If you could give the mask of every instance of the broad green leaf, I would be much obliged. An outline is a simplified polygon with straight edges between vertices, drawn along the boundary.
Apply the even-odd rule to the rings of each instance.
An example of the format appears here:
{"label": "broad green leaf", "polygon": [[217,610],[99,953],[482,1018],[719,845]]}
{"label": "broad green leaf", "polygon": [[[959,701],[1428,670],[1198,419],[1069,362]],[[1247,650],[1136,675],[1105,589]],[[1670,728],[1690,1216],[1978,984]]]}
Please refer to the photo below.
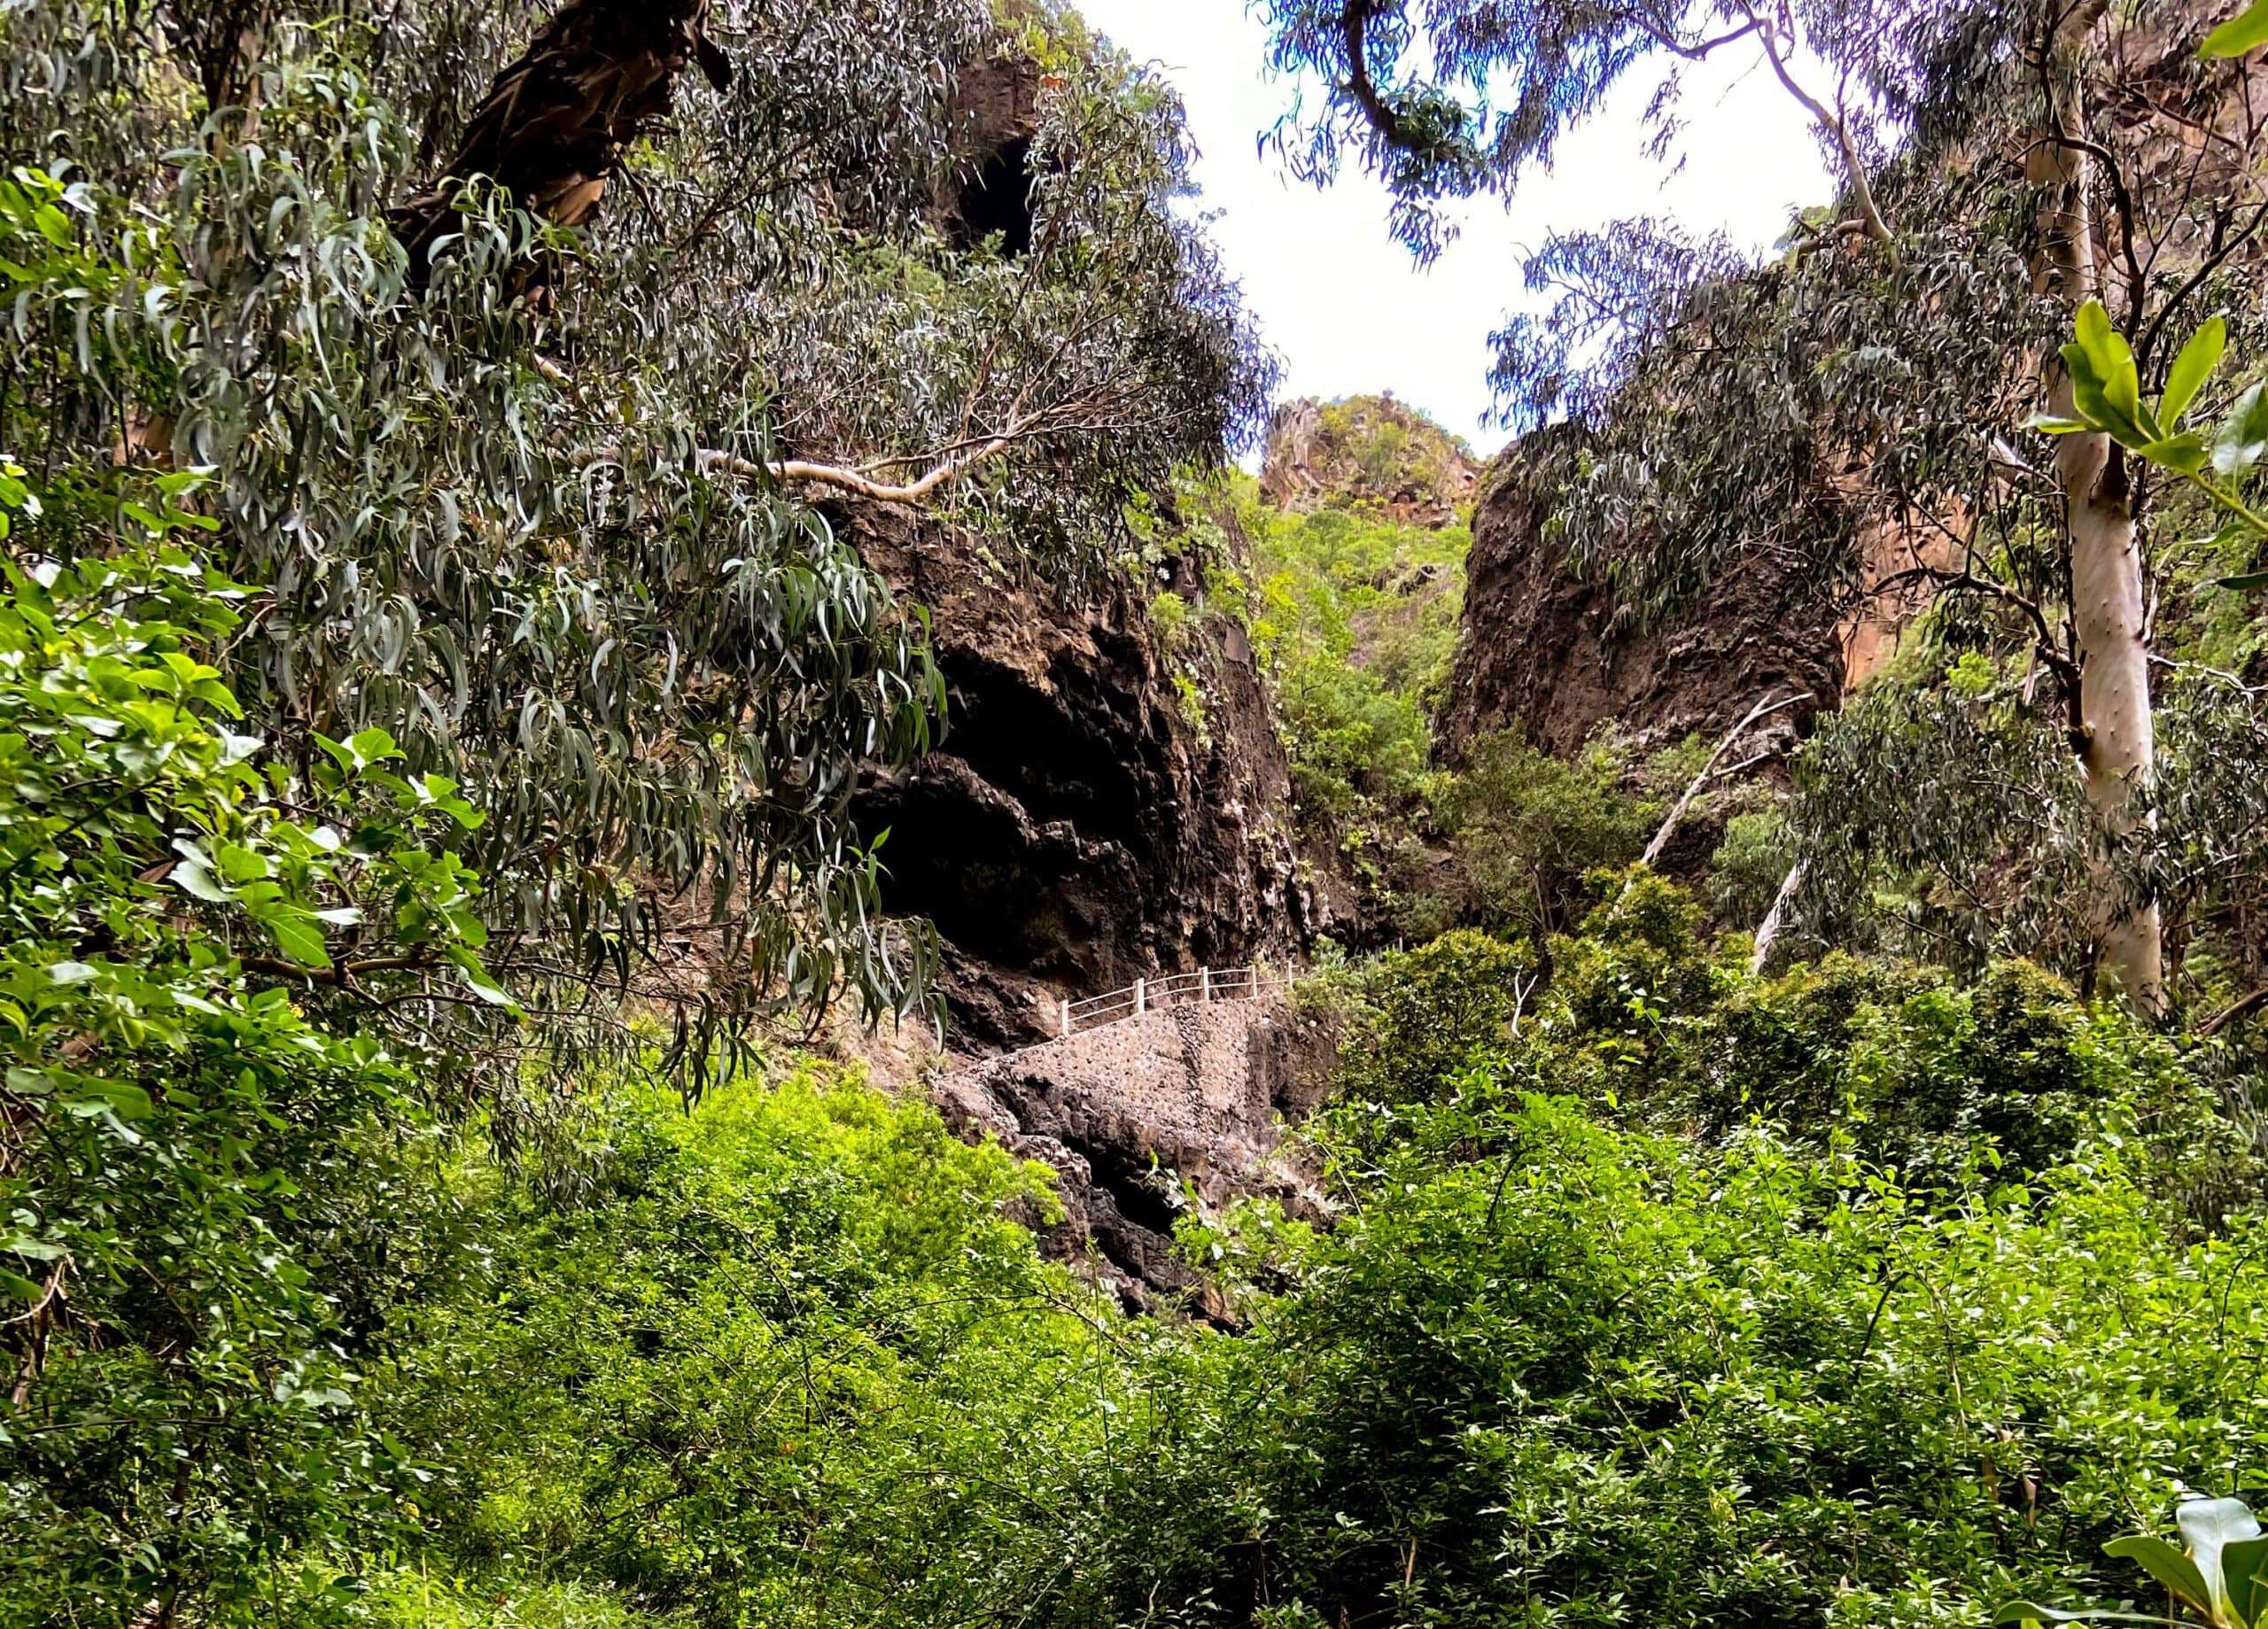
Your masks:
{"label": "broad green leaf", "polygon": [[2256,382],[2238,397],[2215,433],[2212,463],[2216,472],[2224,476],[2238,475],[2253,467],[2268,450],[2268,392],[2264,392],[2264,382]]}
{"label": "broad green leaf", "polygon": [[195,897],[212,903],[226,903],[234,896],[219,883],[202,858],[192,854],[187,856],[173,869],[172,879],[180,888]]}
{"label": "broad green leaf", "polygon": [[2196,431],[2184,431],[2178,435],[2150,443],[2136,449],[2139,455],[2150,462],[2187,475],[2202,473],[2208,461],[2208,449],[2202,437]]}
{"label": "broad green leaf", "polygon": [[2221,1555],[2225,1546],[2261,1538],[2262,1531],[2259,1522],[2244,1501],[2232,1498],[2186,1501],[2176,1509],[2176,1524],[2187,1542],[2194,1569],[2214,1593],[2212,1605],[2226,1605]]}
{"label": "broad green leaf", "polygon": [[2225,1594],[2239,1619],[2247,1625],[2257,1623],[2263,1605],[2268,1603],[2268,1579],[2261,1576],[2268,1568],[2268,1536],[2225,1542],[2222,1549],[2222,1583]]}
{"label": "broad green leaf", "polygon": [[2211,579],[2211,586],[2229,590],[2248,591],[2268,586],[2268,571],[2256,571]]}
{"label": "broad green leaf", "polygon": [[123,1120],[149,1118],[155,1113],[151,1100],[144,1090],[127,1082],[104,1080],[84,1080],[74,1082],[63,1105],[74,1112],[105,1111]]}
{"label": "broad green leaf", "polygon": [[266,857],[239,845],[223,842],[217,845],[215,856],[228,881],[238,886],[267,878],[271,874],[271,864]]}
{"label": "broad green leaf", "polygon": [[[2072,346],[2063,347],[2064,359],[2072,374],[2075,395],[2080,407],[2117,438],[2132,445],[2162,438],[2154,420],[2140,405],[2139,376],[2127,339],[2114,328],[2100,300],[2089,300],[2081,307],[2075,322],[2076,348],[2084,361],[2084,366],[2073,366]],[[2090,399],[2100,398],[2100,411]]]}
{"label": "broad green leaf", "polygon": [[329,968],[331,965],[320,928],[310,917],[296,913],[280,911],[266,918],[266,924],[284,955],[300,966],[314,968]]}
{"label": "broad green leaf", "polygon": [[2237,16],[2221,24],[2210,33],[2201,47],[2201,56],[2210,59],[2241,56],[2268,42],[2268,0],[2255,0],[2253,4]]}
{"label": "broad green leaf", "polygon": [[460,946],[446,947],[446,953],[457,966],[467,987],[478,997],[487,1004],[517,1011],[517,1003],[509,994],[493,981],[479,958],[471,951]]}
{"label": "broad green leaf", "polygon": [[2093,427],[2080,420],[2058,417],[2041,413],[2034,415],[2028,423],[2028,427],[2039,432],[2052,435],[2061,435],[2089,431]]}
{"label": "broad green leaf", "polygon": [[2226,333],[2225,319],[2216,314],[2196,330],[2172,364],[2159,409],[2161,423],[2170,428],[2177,425],[2218,361],[2225,349]]}
{"label": "broad green leaf", "polygon": [[2078,344],[2062,346],[2061,352],[2070,381],[2074,409],[2090,430],[2109,433],[2125,445],[2137,446],[2157,438],[2146,435],[2132,415],[2112,401],[2095,359]]}
{"label": "broad green leaf", "polygon": [[402,756],[393,736],[383,728],[370,727],[356,733],[347,743],[358,766],[385,761]]}
{"label": "broad green leaf", "polygon": [[2130,1535],[2113,1540],[2103,1547],[2108,1555],[2133,1561],[2144,1568],[2152,1577],[2180,1598],[2201,1610],[2210,1610],[2213,1594],[2198,1563],[2181,1549],[2162,1539],[2146,1535]]}

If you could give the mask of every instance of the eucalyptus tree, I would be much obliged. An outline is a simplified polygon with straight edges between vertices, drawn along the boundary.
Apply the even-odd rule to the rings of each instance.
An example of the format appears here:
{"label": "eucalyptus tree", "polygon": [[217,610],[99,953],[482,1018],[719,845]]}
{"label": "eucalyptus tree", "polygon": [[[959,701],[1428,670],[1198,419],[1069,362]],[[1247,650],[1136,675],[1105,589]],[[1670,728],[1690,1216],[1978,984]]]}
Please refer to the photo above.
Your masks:
{"label": "eucalyptus tree", "polygon": [[[2020,629],[2034,670],[2018,679],[2027,714],[2062,733],[2087,811],[2063,840],[2090,850],[2084,887],[2091,967],[2139,1007],[2163,1004],[2146,522],[2156,492],[2148,473],[2099,432],[2063,436],[2048,459],[2026,426],[2043,405],[2069,417],[2070,383],[2057,357],[2078,312],[2099,296],[2148,380],[2163,378],[2180,336],[2217,303],[2241,327],[2257,321],[2254,254],[2265,201],[2247,156],[2257,130],[2237,67],[2200,63],[2194,49],[2218,10],[2188,4],[2148,10],[1960,0],[1831,0],[1771,8],[1724,0],[1604,7],[1496,0],[1275,0],[1275,61],[1299,74],[1303,98],[1277,134],[1300,169],[1324,179],[1352,156],[1392,187],[1396,231],[1421,254],[1436,251],[1457,201],[1511,193],[1635,75],[1662,76],[1647,113],[1659,144],[1674,143],[1678,70],[1721,51],[1751,52],[1806,108],[1843,177],[1839,203],[1796,220],[1775,255],[1759,260],[1656,221],[1552,239],[1527,264],[1527,281],[1556,301],[1496,335],[1499,413],[1516,430],[1565,416],[1577,432],[1537,444],[1526,477],[1551,494],[1554,526],[1578,562],[1614,578],[1622,616],[1645,620],[1691,604],[1734,572],[1773,573],[1856,610],[1875,593],[1955,591],[1987,601],[1986,623]],[[1876,836],[1847,818],[1812,835],[1864,850]],[[1972,871],[2003,857],[1969,853]]]}
{"label": "eucalyptus tree", "polygon": [[[0,13],[0,144],[98,277],[10,260],[0,431],[45,501],[7,545],[17,561],[68,561],[155,469],[198,468],[215,550],[258,598],[230,655],[258,725],[289,756],[375,725],[398,739],[412,769],[460,780],[485,818],[468,857],[487,878],[491,965],[564,1042],[589,1036],[573,1012],[633,986],[680,1006],[683,1039],[716,1038],[758,1011],[809,1012],[845,991],[876,1013],[921,1001],[929,936],[877,913],[878,844],[851,829],[848,802],[864,767],[920,752],[944,703],[919,609],[899,604],[804,493],[920,501],[1001,537],[996,555],[1070,572],[1113,555],[1125,504],[1184,462],[1216,460],[1255,415],[1266,375],[1210,250],[1169,201],[1187,183],[1179,109],[1156,85],[1060,27],[1006,32],[980,0],[757,0],[716,14],[695,0],[573,0],[548,18],[526,4],[176,1],[152,10],[91,0],[25,0]],[[1032,249],[953,238],[947,204],[971,154],[960,81],[998,56],[1029,55]],[[500,1038],[505,1019],[432,967],[360,967],[350,945],[326,986],[429,1040]],[[710,950],[657,969],[657,952],[706,937]]]}

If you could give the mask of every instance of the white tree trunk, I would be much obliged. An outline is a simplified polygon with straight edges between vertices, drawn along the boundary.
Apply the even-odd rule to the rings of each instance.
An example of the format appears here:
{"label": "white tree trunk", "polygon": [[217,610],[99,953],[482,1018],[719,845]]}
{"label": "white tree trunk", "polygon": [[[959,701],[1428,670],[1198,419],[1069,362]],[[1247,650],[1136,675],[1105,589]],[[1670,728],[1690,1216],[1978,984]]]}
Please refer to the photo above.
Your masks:
{"label": "white tree trunk", "polygon": [[[2079,768],[2085,790],[2114,838],[2128,835],[2155,821],[2149,804],[2155,745],[2146,640],[2144,586],[2129,470],[2106,435],[2059,437],[2054,463],[2065,492],[2074,630],[2081,664]],[[2048,195],[2043,221],[2047,258],[2071,311],[2097,294],[2096,256],[2090,199],[2090,159],[2078,146],[2051,141],[2039,151]],[[2164,1002],[2160,914],[2155,901],[2132,909],[2117,904],[2125,891],[2107,868],[2099,883],[2097,976],[2139,1012],[2155,1016]],[[2072,73],[2056,116],[2062,133],[2076,136],[2083,128],[2077,74]],[[2064,417],[2071,412],[2070,382],[2058,366],[2051,377],[2051,412]],[[2075,47],[2094,14],[2083,9],[2066,22],[2065,45]]]}
{"label": "white tree trunk", "polygon": [[[2055,461],[2066,487],[2074,626],[2081,655],[2080,710],[2086,738],[2079,757],[2084,788],[2114,837],[2128,835],[2155,820],[2148,804],[2155,744],[2145,636],[2144,588],[2130,489],[2112,461],[2106,436],[2064,437]],[[2101,879],[2106,903],[2099,927],[2098,974],[2138,1012],[2154,1016],[2164,1000],[2160,913],[2154,900],[2127,910],[2112,904],[2124,893],[2117,877]]]}

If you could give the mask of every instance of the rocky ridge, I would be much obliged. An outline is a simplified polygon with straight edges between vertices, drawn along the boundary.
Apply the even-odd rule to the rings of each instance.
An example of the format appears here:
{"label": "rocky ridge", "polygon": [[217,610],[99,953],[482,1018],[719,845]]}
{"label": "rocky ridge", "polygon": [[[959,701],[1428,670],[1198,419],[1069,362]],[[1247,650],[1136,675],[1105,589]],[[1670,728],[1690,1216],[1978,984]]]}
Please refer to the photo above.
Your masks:
{"label": "rocky ridge", "polygon": [[1262,494],[1274,508],[1289,512],[1306,512],[1328,505],[1370,509],[1394,524],[1437,527],[1454,524],[1477,491],[1480,467],[1467,444],[1387,392],[1324,401],[1311,397],[1286,403],[1276,409],[1264,446]]}

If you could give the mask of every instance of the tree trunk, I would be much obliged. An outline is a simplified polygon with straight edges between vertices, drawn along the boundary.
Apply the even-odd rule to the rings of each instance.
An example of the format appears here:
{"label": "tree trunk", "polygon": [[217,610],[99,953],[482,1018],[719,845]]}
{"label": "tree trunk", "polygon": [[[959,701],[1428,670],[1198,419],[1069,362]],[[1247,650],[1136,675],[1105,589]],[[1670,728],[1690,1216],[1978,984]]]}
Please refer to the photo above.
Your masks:
{"label": "tree trunk", "polygon": [[423,283],[437,240],[456,229],[455,184],[477,175],[491,178],[520,206],[559,226],[579,226],[594,217],[626,145],[668,117],[678,75],[694,65],[720,90],[730,82],[730,66],[704,29],[711,0],[567,0],[534,37],[524,54],[500,72],[470,120],[441,182],[395,212],[394,229],[410,252],[412,281]]}
{"label": "tree trunk", "polygon": [[[2123,454],[2104,434],[2075,434],[2057,438],[2054,463],[2064,490],[2071,577],[2071,614],[2080,666],[2077,749],[2084,789],[2115,842],[2155,824],[2149,803],[2155,750],[2145,623],[2146,603],[2130,471]],[[2069,59],[2093,19],[2085,10],[2064,25],[2059,42],[2065,49],[2060,105],[2052,108],[2038,177],[2048,189],[2043,219],[2047,260],[2071,311],[2097,295],[2096,255],[2090,191],[2092,160],[2073,141],[2084,134],[2078,74]],[[2097,974],[2137,1012],[2155,1017],[2164,1005],[2160,913],[2155,899],[2135,905],[2108,860],[2098,877]],[[2052,414],[2069,417],[2072,407],[2070,379],[2057,365],[2050,386]]]}

